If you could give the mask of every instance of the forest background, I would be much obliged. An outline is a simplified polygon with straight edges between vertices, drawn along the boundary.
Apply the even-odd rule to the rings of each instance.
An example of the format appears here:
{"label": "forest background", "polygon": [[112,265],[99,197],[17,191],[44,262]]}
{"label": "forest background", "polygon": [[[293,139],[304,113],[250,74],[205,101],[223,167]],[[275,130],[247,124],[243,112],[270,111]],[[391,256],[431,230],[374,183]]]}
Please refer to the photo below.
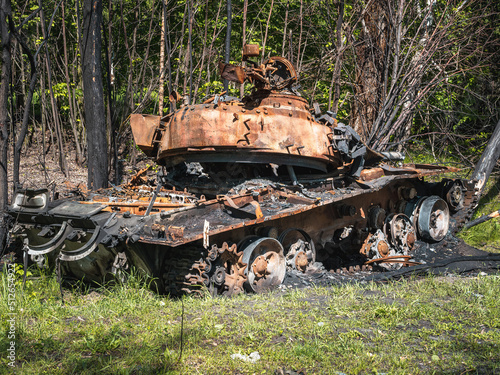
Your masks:
{"label": "forest background", "polygon": [[[34,144],[41,145],[40,163],[44,165],[45,155],[51,153],[57,158],[62,173],[68,174],[68,159],[93,168],[104,168],[105,179],[95,182],[89,172],[89,187],[97,188],[112,183],[119,184],[122,178],[120,164],[125,159],[134,164],[138,153],[131,135],[128,119],[131,113],[166,114],[184,103],[198,103],[225,90],[217,66],[228,50],[231,63],[240,64],[242,45],[257,42],[261,47],[260,61],[275,55],[285,56],[294,64],[300,76],[301,94],[312,104],[317,101],[322,112],[333,111],[341,122],[350,124],[370,147],[381,150],[430,150],[436,159],[445,158],[466,166],[474,166],[499,118],[500,2],[493,0],[399,0],[344,1],[338,0],[226,0],[186,0],[182,1],[124,0],[1,0],[0,15],[2,50],[2,78],[0,94],[0,196],[3,209],[7,203],[7,191],[27,182],[19,179],[19,170],[23,149]],[[229,84],[229,94],[236,96],[250,92],[252,87]],[[101,81],[101,86],[84,88],[88,70],[92,81]],[[12,182],[7,180],[7,169],[14,169]],[[13,161],[6,158],[8,148],[13,150]],[[230,49],[225,48],[230,23]],[[107,161],[99,166],[92,165],[96,159]]]}

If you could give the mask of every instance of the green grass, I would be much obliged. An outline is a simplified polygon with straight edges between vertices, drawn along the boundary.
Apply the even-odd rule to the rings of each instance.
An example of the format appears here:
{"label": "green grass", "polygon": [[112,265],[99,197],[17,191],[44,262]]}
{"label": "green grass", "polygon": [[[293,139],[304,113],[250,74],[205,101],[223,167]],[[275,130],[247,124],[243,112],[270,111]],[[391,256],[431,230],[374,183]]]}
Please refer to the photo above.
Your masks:
{"label": "green grass", "polygon": [[[497,274],[470,278],[450,277],[430,278],[385,284],[369,284],[279,292],[262,295],[242,295],[235,298],[185,298],[175,300],[153,294],[136,280],[126,285],[81,292],[65,290],[63,304],[55,277],[42,276],[22,288],[18,279],[16,299],[16,371],[23,374],[152,374],[272,374],[279,368],[302,370],[307,374],[408,373],[490,373],[500,371],[500,278]],[[0,348],[1,356],[0,373],[10,372],[5,355],[8,346],[7,329],[6,277],[4,273],[0,285],[2,298],[0,302]],[[248,355],[256,350],[262,358],[255,363],[230,358],[232,354]],[[181,335],[184,342],[182,356],[179,361]],[[184,304],[184,328],[181,322]]]}
{"label": "green grass", "polygon": [[[495,218],[488,221],[470,228],[467,230],[463,230],[459,233],[459,237],[463,238],[468,244],[491,252],[500,253],[500,218]],[[477,218],[483,215],[487,215],[500,209],[500,177],[490,177],[479,203],[479,205],[474,215],[473,219]]]}

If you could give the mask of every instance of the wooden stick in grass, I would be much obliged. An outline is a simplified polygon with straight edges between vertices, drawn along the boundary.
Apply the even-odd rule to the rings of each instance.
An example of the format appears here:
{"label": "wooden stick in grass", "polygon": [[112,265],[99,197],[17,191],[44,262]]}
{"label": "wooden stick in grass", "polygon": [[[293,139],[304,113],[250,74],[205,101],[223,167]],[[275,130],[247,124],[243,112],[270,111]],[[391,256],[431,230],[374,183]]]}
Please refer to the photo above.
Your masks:
{"label": "wooden stick in grass", "polygon": [[487,215],[484,215],[472,221],[465,224],[465,229],[469,229],[469,228],[482,223],[491,219],[498,217],[500,217],[500,210],[496,211],[494,211],[494,212]]}

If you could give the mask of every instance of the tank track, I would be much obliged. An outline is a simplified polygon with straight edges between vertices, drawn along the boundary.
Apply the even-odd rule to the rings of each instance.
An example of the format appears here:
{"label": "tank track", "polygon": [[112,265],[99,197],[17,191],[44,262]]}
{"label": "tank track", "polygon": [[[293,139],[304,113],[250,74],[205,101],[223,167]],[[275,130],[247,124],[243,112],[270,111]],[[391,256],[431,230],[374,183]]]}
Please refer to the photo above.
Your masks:
{"label": "tank track", "polygon": [[[165,293],[175,296],[180,295],[184,292],[201,294],[201,292],[197,292],[204,283],[203,280],[203,272],[195,273],[197,269],[203,270],[204,259],[206,252],[203,248],[189,247],[184,247],[172,252],[169,257],[165,260],[162,277],[165,288]],[[186,285],[186,278],[190,275],[191,277],[191,284]]]}
{"label": "tank track", "polygon": [[218,294],[228,296],[235,295],[244,292],[244,284],[247,279],[245,272],[247,264],[242,261],[243,252],[237,250],[237,244],[228,245],[226,242],[221,246],[213,245],[207,250],[203,248],[190,247],[181,249],[172,253],[172,255],[165,261],[163,277],[163,282],[166,287],[165,292],[171,295],[180,295],[184,293],[201,296],[207,293],[214,295]]}

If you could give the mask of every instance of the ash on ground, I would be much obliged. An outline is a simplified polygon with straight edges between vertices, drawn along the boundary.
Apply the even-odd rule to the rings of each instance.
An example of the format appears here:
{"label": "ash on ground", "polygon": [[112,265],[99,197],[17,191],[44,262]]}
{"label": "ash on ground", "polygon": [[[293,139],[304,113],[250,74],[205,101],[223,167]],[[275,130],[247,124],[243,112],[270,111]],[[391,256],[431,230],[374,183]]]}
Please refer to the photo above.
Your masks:
{"label": "ash on ground", "polygon": [[467,245],[464,241],[449,234],[442,242],[432,244],[416,241],[414,249],[411,253],[413,260],[419,264],[415,266],[403,267],[390,271],[384,269],[380,267],[374,267],[370,270],[360,265],[328,270],[319,262],[312,264],[305,273],[295,270],[288,270],[280,289],[284,290],[296,288],[300,289],[315,286],[341,285],[348,283],[366,283],[372,281],[385,281],[413,275],[426,275],[430,274],[441,275],[451,274],[466,277],[476,276],[481,273],[497,273],[500,269],[500,254],[489,253]]}

